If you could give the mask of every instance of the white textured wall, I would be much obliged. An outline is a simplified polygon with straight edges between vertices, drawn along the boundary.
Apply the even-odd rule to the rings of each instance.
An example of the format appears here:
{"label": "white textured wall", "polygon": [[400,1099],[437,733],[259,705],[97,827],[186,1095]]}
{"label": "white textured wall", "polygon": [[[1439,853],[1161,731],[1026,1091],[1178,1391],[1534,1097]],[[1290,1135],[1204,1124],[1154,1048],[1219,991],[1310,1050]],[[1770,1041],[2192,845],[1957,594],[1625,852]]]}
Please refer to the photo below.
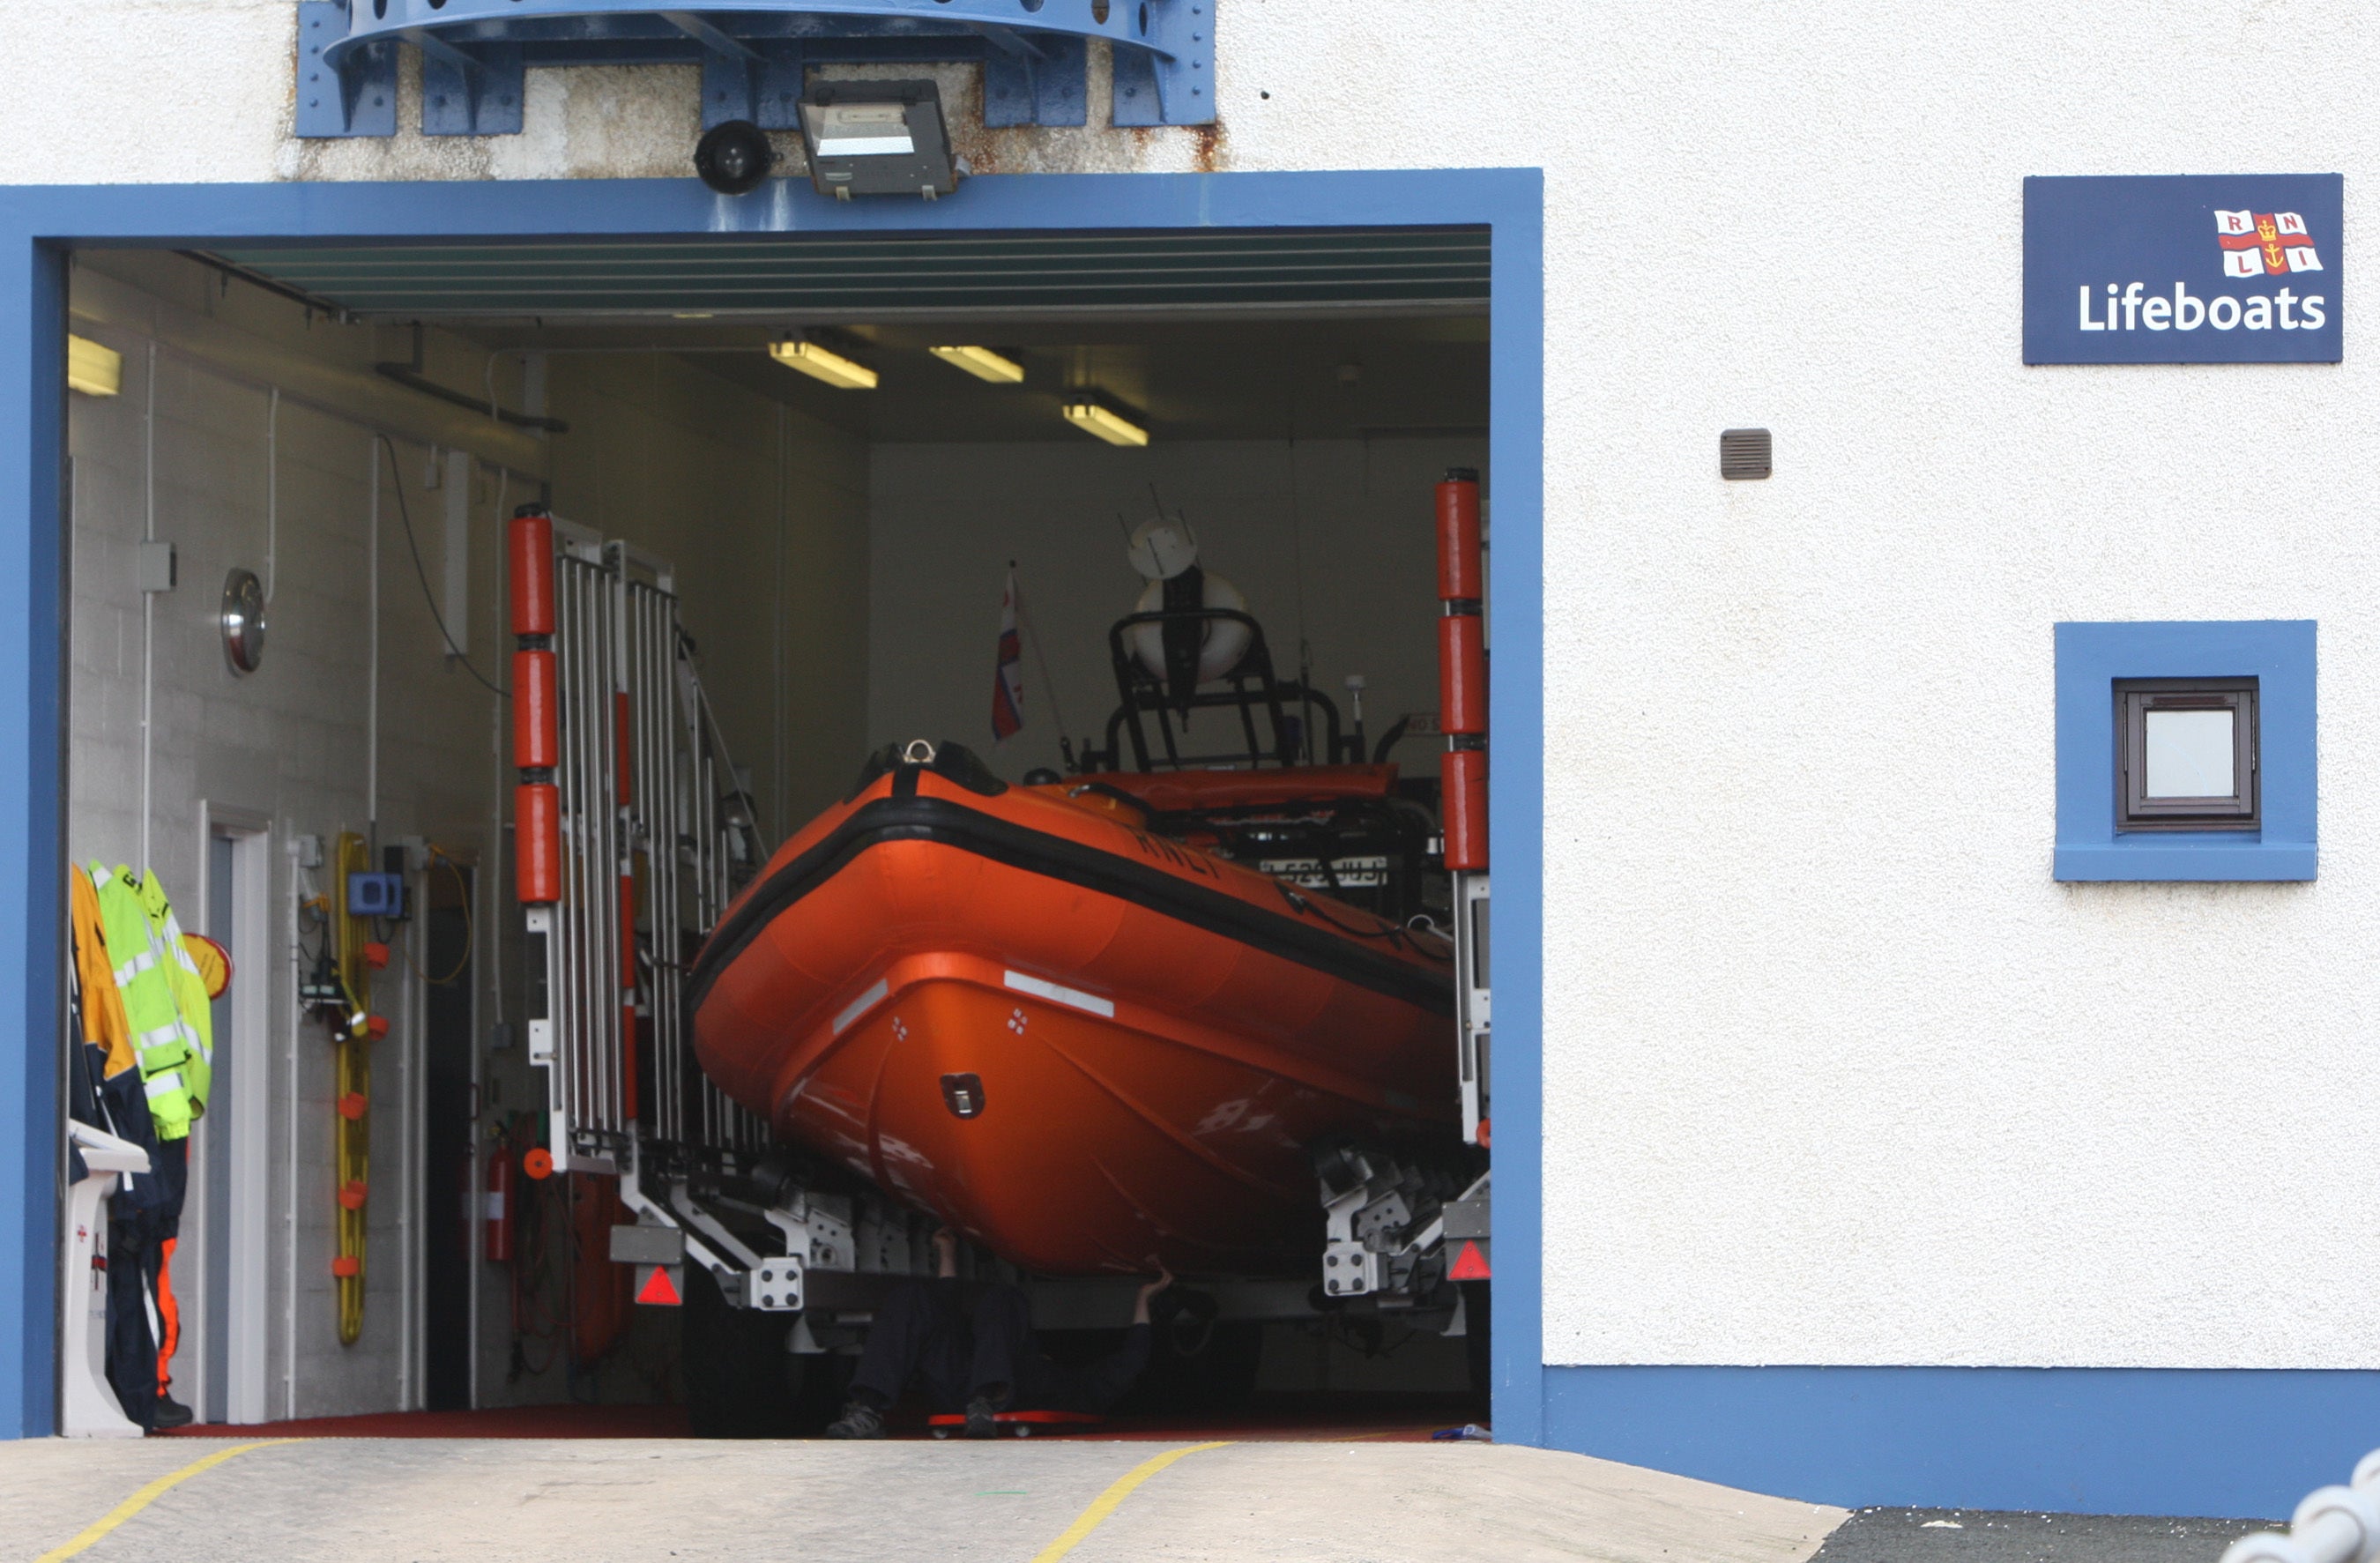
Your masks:
{"label": "white textured wall", "polygon": [[[1556,1361],[2380,1366],[2369,1013],[2374,895],[2374,620],[2363,487],[2380,454],[2368,347],[2350,313],[2343,367],[2027,370],[2019,365],[2020,182],[2026,174],[2344,171],[2351,256],[2367,252],[2380,36],[2353,3],[1643,5],[1223,3],[1220,134],[1015,133],[1003,165],[1280,168],[1531,164],[1548,169],[1548,1356]],[[2061,887],[2052,883],[2051,636],[2058,618],[2270,616],[2321,620],[2324,878],[2305,887]],[[0,63],[0,180],[670,172],[693,134],[690,82],[664,75],[533,85],[530,135],[503,143],[298,148],[286,140],[289,7],[50,0]],[[1714,471],[1717,430],[1751,422],[1778,430],[1778,478],[1723,488]]]}

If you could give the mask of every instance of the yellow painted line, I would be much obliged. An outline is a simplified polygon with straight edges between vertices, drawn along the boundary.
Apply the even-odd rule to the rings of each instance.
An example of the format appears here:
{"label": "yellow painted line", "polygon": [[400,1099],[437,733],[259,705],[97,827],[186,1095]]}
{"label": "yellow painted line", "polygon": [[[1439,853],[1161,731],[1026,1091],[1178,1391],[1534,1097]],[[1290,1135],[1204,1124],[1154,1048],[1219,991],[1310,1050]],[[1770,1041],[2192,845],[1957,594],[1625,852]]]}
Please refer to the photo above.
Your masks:
{"label": "yellow painted line", "polygon": [[55,1563],[82,1553],[176,1485],[250,1450],[305,1441],[301,1439],[285,1438],[247,1443],[219,1449],[178,1470],[149,1483],[67,1543],[40,1556],[34,1563]]}
{"label": "yellow painted line", "polygon": [[1059,1536],[1032,1558],[1032,1563],[1056,1563],[1089,1535],[1138,1486],[1167,1467],[1191,1454],[1229,1446],[1230,1440],[1193,1445],[1168,1451],[1146,1460],[1112,1483]]}

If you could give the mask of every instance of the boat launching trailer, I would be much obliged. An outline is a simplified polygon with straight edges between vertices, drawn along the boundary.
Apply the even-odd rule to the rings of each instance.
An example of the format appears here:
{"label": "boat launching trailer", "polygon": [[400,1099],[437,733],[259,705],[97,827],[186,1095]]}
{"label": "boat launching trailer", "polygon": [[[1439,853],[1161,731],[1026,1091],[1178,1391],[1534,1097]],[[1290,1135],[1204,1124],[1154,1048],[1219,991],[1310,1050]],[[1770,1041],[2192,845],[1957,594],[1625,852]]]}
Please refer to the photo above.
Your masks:
{"label": "boat launching trailer", "polygon": [[[608,1244],[639,1303],[690,1306],[686,1379],[699,1421],[707,1386],[732,1403],[756,1351],[854,1356],[889,1284],[934,1272],[930,1235],[947,1220],[965,1233],[961,1271],[1024,1286],[1039,1330],[1115,1327],[1158,1257],[1188,1278],[1160,1321],[1178,1343],[1258,1321],[1376,1317],[1445,1335],[1482,1330],[1489,1274],[1485,683],[1477,480],[1456,472],[1439,487],[1442,756],[1438,830],[1425,845],[1451,887],[1434,916],[1383,915],[1330,893],[1386,878],[1372,846],[1243,864],[1163,835],[1146,792],[1247,774],[1157,767],[1009,787],[956,745],[916,742],[880,755],[842,810],[936,806],[978,836],[959,856],[1050,879],[1048,866],[1014,862],[1028,835],[1066,857],[1064,894],[1082,915],[1192,928],[1246,989],[1207,1007],[1100,984],[1057,948],[1009,963],[914,927],[939,914],[952,854],[921,818],[809,863],[840,819],[832,809],[771,856],[706,697],[667,563],[528,506],[511,523],[517,896],[526,917],[529,1058],[545,1071],[544,1145],[527,1169],[615,1181],[622,1210]],[[987,1100],[1024,1103],[995,1060],[942,1070],[934,1037],[1002,1024],[1018,1057],[1029,1030],[1058,1061],[1034,1090],[1072,1081],[1078,1115],[1130,1101],[1075,1163],[1032,1170],[1017,1145],[1064,1145],[1086,1115],[978,1155]],[[769,981],[806,964],[840,922],[795,926],[754,912],[795,876],[818,901],[928,852],[943,854],[881,913],[887,945],[800,998],[798,1015],[738,957],[759,944]],[[1257,690],[1274,723],[1248,767],[1287,785],[1302,775],[1282,691],[1310,713],[1316,692],[1270,677]],[[843,1035],[867,1033],[867,1066],[916,1077],[901,1133],[863,1071],[834,1076]],[[1362,733],[1342,741],[1334,709],[1318,776],[1365,771]],[[1119,1082],[1121,1038],[1160,1037],[1147,1074]],[[1141,1098],[1169,1080],[1203,1114],[1183,1124]],[[783,1045],[752,1046],[753,1017],[774,1017]],[[698,1363],[698,1332],[743,1344]],[[1241,807],[1231,828],[1285,815]]]}

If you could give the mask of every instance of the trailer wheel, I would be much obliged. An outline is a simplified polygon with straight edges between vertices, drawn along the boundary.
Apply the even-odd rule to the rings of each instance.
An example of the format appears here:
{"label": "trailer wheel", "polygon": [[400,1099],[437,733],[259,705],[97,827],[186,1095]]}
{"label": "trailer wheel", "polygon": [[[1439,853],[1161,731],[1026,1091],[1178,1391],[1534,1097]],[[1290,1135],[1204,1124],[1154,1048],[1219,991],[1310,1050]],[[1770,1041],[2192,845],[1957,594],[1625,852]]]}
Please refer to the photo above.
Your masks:
{"label": "trailer wheel", "polygon": [[788,1314],[733,1309],[710,1273],[698,1264],[686,1266],[682,1326],[681,1367],[691,1432],[699,1438],[795,1437],[815,1436],[835,1413],[841,1363],[835,1358],[791,1354],[784,1347],[794,1318]]}

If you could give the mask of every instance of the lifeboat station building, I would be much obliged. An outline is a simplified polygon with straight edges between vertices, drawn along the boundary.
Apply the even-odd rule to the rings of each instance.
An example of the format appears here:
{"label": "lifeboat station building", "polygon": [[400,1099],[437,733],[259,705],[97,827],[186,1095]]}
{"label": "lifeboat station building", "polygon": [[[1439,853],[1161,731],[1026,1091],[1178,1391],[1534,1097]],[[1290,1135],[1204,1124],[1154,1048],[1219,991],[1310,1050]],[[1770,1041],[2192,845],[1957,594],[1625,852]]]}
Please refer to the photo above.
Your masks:
{"label": "lifeboat station building", "polygon": [[[1040,1329],[1113,1338],[1146,1271],[1169,1270],[1138,1415],[1426,1402],[1443,1424],[1813,1503],[2274,1517],[2380,1441],[2380,1142],[2371,1020],[2380,879],[2380,634],[2363,481],[2380,457],[2351,285],[2373,224],[2380,38],[2357,6],[1370,6],[1259,0],[723,0],[685,10],[592,0],[286,0],[235,6],[21,5],[0,75],[0,1436],[30,1438],[157,1427],[141,1374],[200,1425],[522,1409],[713,1432],[816,1431],[837,1408],[891,1281],[931,1274],[945,1223],[962,1272],[1023,1288]],[[137,1048],[90,1043],[114,1000]]]}

